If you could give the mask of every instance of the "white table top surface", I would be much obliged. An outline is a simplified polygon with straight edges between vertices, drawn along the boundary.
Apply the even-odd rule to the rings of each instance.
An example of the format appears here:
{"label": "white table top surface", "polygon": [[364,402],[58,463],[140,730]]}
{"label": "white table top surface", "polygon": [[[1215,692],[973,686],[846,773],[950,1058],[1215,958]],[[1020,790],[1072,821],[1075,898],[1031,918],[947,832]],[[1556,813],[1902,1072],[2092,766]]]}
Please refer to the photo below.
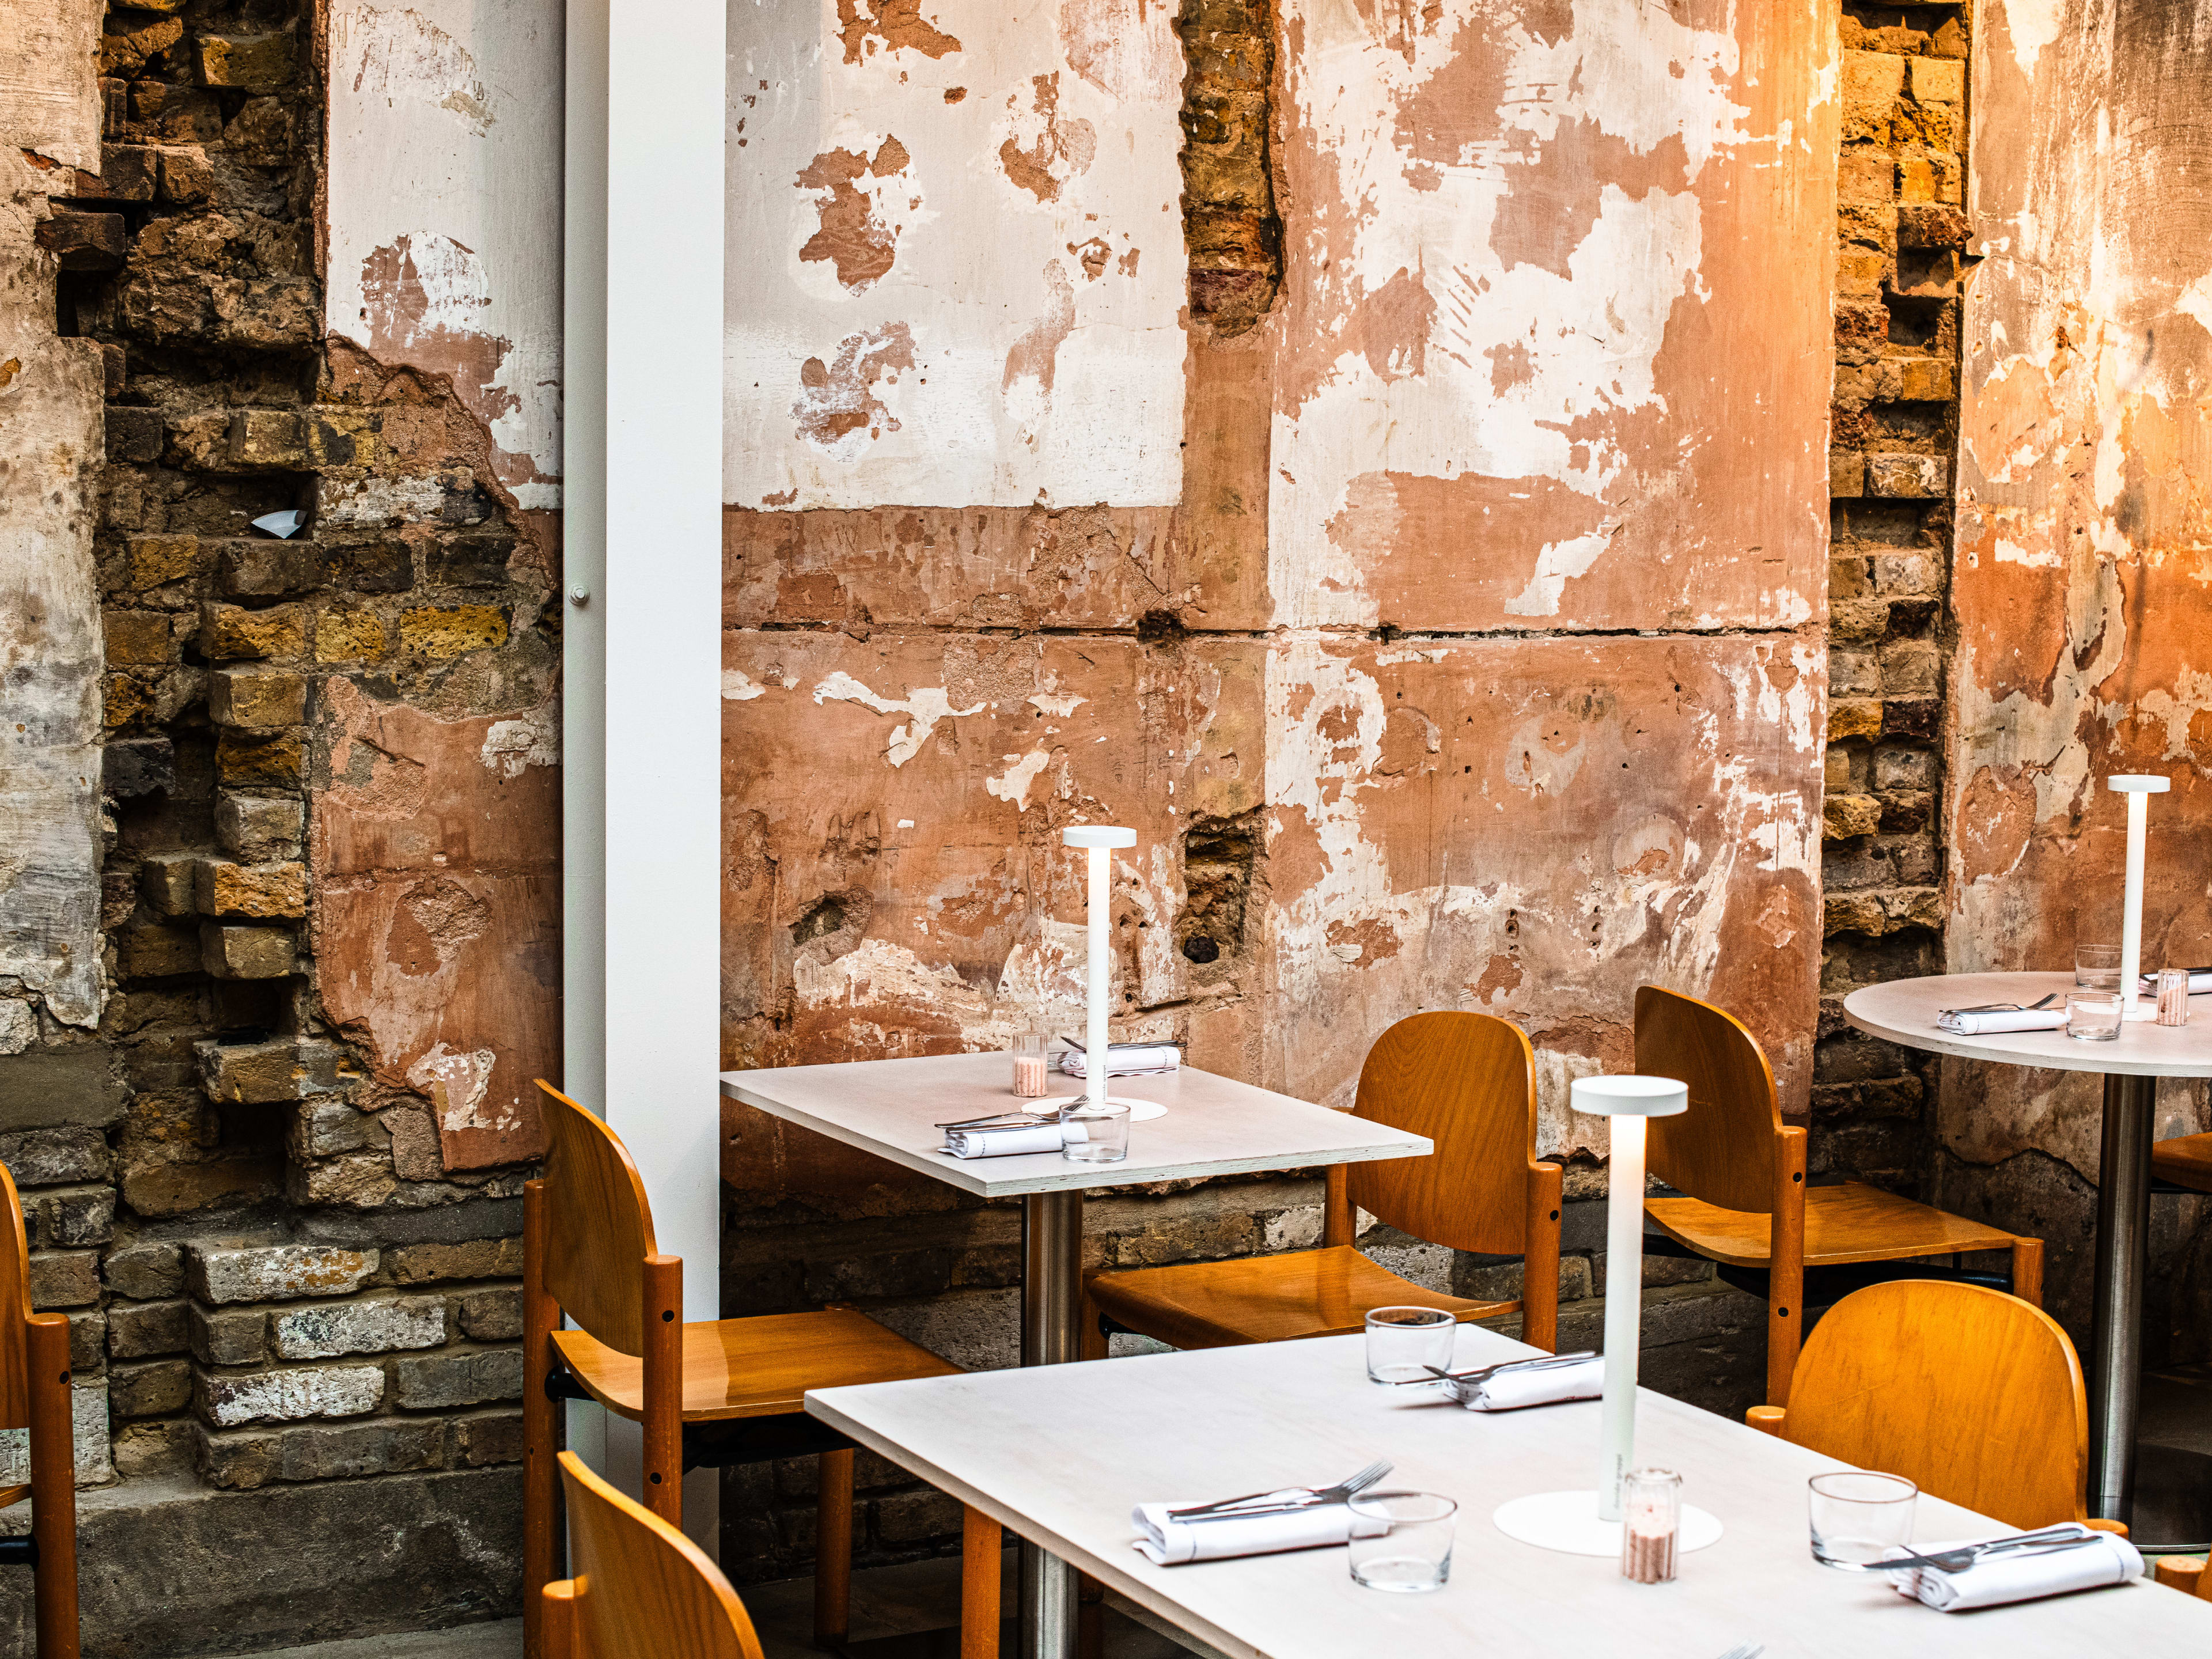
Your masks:
{"label": "white table top surface", "polygon": [[2001,1002],[2031,1004],[2053,991],[2063,995],[2076,988],[2072,972],[1935,975],[1865,987],[1846,996],[1844,1006],[1848,1023],[1863,1031],[1908,1047],[1962,1058],[2014,1065],[2103,1073],[2186,1077],[2212,1077],[2212,994],[2192,997],[2191,1023],[2178,1028],[2160,1027],[2151,1021],[2129,1022],[2114,1042],[2087,1042],[2069,1037],[2061,1030],[1966,1036],[1942,1033],[1935,1024],[1941,1011]]}
{"label": "white table top surface", "polygon": [[[808,1411],[1228,1655],[1250,1659],[1361,1655],[1516,1659],[1716,1659],[1740,1643],[1765,1644],[1765,1659],[1929,1659],[1954,1656],[2060,1659],[2212,1652],[2212,1605],[2148,1583],[1954,1616],[1904,1601],[1882,1580],[1820,1568],[1808,1555],[1806,1478],[1838,1463],[1649,1391],[1641,1395],[1637,1462],[1681,1472],[1685,1501],[1715,1512],[1726,1529],[1715,1546],[1682,1557],[1676,1582],[1659,1587],[1628,1583],[1614,1560],[1554,1553],[1506,1538],[1490,1518],[1506,1498],[1595,1484],[1600,1410],[1595,1401],[1492,1416],[1408,1399],[1365,1381],[1363,1337],[1349,1336],[824,1390],[807,1395]],[[1284,1484],[1336,1480],[1380,1455],[1396,1464],[1385,1485],[1448,1494],[1461,1504],[1450,1583],[1431,1595],[1383,1595],[1353,1584],[1340,1547],[1171,1567],[1155,1567],[1132,1547],[1131,1510],[1140,1501],[1207,1501]],[[2003,1528],[1925,1496],[1917,1510],[1917,1542],[1987,1535]],[[1462,1366],[1534,1352],[1494,1333],[1462,1326],[1456,1360]]]}
{"label": "white table top surface", "polygon": [[[1109,1092],[1116,1098],[1158,1102],[1168,1108],[1165,1115],[1131,1124],[1128,1159],[1114,1164],[1074,1164],[1054,1153],[960,1160],[935,1152],[944,1136],[933,1125],[1031,1105],[1012,1094],[1012,1060],[1005,1052],[796,1066],[721,1073],[720,1088],[726,1097],[985,1197],[1099,1188],[1424,1155],[1433,1150],[1431,1140],[1188,1066],[1170,1074],[1111,1079]],[[1080,1094],[1083,1082],[1054,1072],[1053,1094]]]}

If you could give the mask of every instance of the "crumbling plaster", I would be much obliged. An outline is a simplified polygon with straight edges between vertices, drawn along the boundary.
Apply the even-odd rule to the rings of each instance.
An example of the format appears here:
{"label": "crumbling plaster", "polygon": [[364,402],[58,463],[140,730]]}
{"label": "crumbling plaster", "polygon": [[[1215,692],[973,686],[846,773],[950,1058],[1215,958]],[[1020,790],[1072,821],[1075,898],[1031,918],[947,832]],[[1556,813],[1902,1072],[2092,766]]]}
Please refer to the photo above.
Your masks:
{"label": "crumbling plaster", "polygon": [[0,970],[37,997],[52,1018],[79,1028],[96,1024],[105,999],[100,938],[101,617],[92,547],[98,470],[103,459],[102,368],[99,349],[89,342],[58,337],[53,296],[58,257],[39,240],[50,188],[100,164],[100,98],[94,82],[99,10],[75,3],[0,9]]}
{"label": "crumbling plaster", "polygon": [[[1824,5],[1621,7],[1584,3],[1281,8],[1274,100],[1285,296],[1256,328],[1179,334],[1186,471],[1178,505],[1087,498],[1071,474],[1043,468],[1035,505],[930,506],[951,476],[854,472],[837,497],[732,485],[726,543],[725,1062],[748,1066],[1000,1045],[1042,995],[1048,1024],[1072,1013],[1080,887],[1056,840],[1063,823],[1109,819],[1139,829],[1115,878],[1119,983],[1131,1031],[1186,1037],[1193,1062],[1342,1105],[1373,1034],[1419,1006],[1479,1006],[1522,1023],[1542,1055],[1547,1151],[1603,1152],[1564,1109],[1571,1076],[1629,1063],[1632,991],[1651,979],[1712,995],[1745,1015],[1768,1045],[1790,1110],[1804,1109],[1814,1025],[1825,610],[1828,283],[1838,120],[1834,21]],[[757,1201],[799,1197],[849,1213],[931,1201],[896,1173],[734,1110],[726,1176]],[[732,331],[782,313],[823,283],[811,207],[732,296]],[[950,4],[915,15],[964,42],[959,53],[883,46],[883,74],[985,81],[1002,40],[963,35]],[[900,243],[883,289],[948,280]],[[1028,52],[1049,46],[1045,18],[1020,14]],[[732,149],[735,198],[762,189]],[[1149,425],[1105,428],[1122,446],[1152,441]],[[1224,937],[1188,951],[1196,915]]]}
{"label": "crumbling plaster", "polygon": [[[2103,784],[2113,773],[2154,772],[2173,779],[2173,793],[2154,798],[2145,921],[2145,966],[2212,960],[2212,605],[2205,490],[2212,471],[2212,257],[2197,208],[2212,189],[2203,91],[2212,78],[2212,4],[2107,6],[2082,0],[1985,0],[1977,17],[1971,207],[1979,270],[1969,291],[1954,598],[1960,630],[1951,673],[1947,956],[1953,970],[2064,967],[2078,939],[2118,939],[2124,810]],[[2094,1078],[1947,1064],[1942,1130],[1954,1187],[1970,1191],[2003,1178],[1992,1166],[2042,1153],[2056,1212],[2069,1216],[2093,1201],[2101,1110]],[[2160,1133],[2205,1127],[2202,1085],[2163,1085]],[[2054,1289],[2069,1316],[2087,1318],[2086,1257],[2062,1259]]]}

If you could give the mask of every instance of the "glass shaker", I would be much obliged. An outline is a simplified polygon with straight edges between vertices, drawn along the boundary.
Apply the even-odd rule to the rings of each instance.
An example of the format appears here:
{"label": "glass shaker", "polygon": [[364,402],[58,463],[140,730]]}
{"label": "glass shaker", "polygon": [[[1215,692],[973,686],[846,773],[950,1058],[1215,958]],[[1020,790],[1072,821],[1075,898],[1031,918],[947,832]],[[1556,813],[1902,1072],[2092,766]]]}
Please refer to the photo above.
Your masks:
{"label": "glass shaker", "polygon": [[1631,1470],[1624,1480],[1621,1571],[1634,1583],[1647,1583],[1670,1582],[1675,1576],[1681,1504],[1681,1477],[1675,1472],[1655,1468]]}
{"label": "glass shaker", "polygon": [[2174,1027],[2186,1024],[2189,1016],[2189,988],[2191,975],[2187,969],[2166,968],[2159,972],[2156,981],[2156,1024],[2161,1026]]}
{"label": "glass shaker", "polygon": [[1012,1045],[1012,1092],[1018,1097],[1035,1099],[1045,1096],[1049,1083],[1046,1033],[1041,1027],[1032,1026],[1018,1032]]}

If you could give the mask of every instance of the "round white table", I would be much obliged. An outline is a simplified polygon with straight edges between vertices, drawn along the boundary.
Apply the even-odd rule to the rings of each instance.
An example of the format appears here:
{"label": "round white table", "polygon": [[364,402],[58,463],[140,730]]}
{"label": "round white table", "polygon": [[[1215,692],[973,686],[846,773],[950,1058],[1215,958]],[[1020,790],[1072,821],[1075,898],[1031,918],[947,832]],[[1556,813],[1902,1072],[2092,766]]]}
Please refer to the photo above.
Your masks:
{"label": "round white table", "polygon": [[[2088,1504],[2094,1516],[2131,1522],[2135,1503],[2135,1449],[2139,1398],[2142,1297],[2146,1263],[2155,1083],[2159,1077],[2212,1077],[2212,997],[2194,998],[2191,1024],[2176,1029],[2130,1021],[2113,1042],[2075,1041],[2061,1030],[1966,1036],[1945,1033],[1936,1025],[1939,1012],[1996,1003],[2033,1004],[2047,994],[2075,988],[2071,972],[1959,975],[1913,979],[1865,987],[1845,998],[1844,1012],[1852,1027],[1902,1046],[1968,1060],[2103,1074],[2104,1092],[2091,1345],[2085,1359],[2090,1413]],[[2143,1538],[2153,1547],[2185,1541]]]}

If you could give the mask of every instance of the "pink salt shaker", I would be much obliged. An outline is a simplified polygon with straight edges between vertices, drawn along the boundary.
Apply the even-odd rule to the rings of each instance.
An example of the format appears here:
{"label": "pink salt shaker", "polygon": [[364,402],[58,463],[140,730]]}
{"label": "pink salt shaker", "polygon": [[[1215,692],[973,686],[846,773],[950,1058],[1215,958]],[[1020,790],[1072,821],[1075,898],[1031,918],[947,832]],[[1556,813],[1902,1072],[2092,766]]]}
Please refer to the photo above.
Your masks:
{"label": "pink salt shaker", "polygon": [[1668,1583],[1675,1577],[1680,1516],[1680,1476],[1675,1473],[1654,1468],[1631,1471],[1625,1479],[1622,1498],[1624,1520],[1621,1571],[1632,1582],[1645,1583]]}
{"label": "pink salt shaker", "polygon": [[1012,1046],[1013,1094],[1022,1098],[1039,1098],[1047,1093],[1048,1073],[1045,1035],[1033,1030],[1017,1036]]}
{"label": "pink salt shaker", "polygon": [[2191,975],[2189,969],[2167,968],[2160,970],[2156,980],[2156,1024],[2161,1026],[2174,1027],[2186,1025],[2189,1016],[2189,988]]}

